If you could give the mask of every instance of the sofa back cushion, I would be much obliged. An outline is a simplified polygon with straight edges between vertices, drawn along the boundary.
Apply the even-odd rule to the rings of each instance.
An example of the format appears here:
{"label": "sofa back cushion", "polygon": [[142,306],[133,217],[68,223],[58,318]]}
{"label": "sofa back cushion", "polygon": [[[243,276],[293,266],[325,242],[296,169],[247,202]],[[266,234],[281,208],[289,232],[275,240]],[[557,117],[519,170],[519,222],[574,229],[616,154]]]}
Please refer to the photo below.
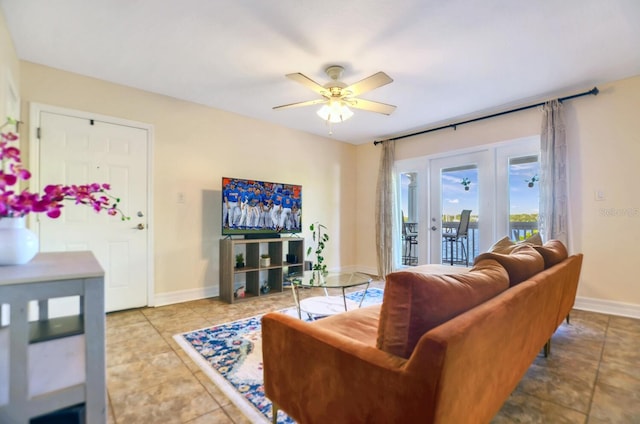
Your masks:
{"label": "sofa back cushion", "polygon": [[475,258],[475,263],[488,259],[493,259],[500,263],[506,270],[509,276],[509,286],[513,286],[544,270],[545,266],[544,260],[542,256],[532,245],[522,244],[517,246],[508,254],[493,252],[486,252],[479,255]]}
{"label": "sofa back cushion", "polygon": [[562,242],[558,240],[550,240],[542,246],[533,246],[536,251],[543,257],[545,269],[549,268],[561,262],[568,257],[568,252],[566,248]]}
{"label": "sofa back cushion", "polygon": [[494,243],[488,250],[488,252],[493,252],[507,254],[511,253],[516,247],[521,245],[526,244],[534,246],[539,246],[543,245],[541,236],[539,232],[537,232],[524,240],[516,242],[512,241],[508,236],[506,236]]}
{"label": "sofa back cushion", "polygon": [[377,343],[379,349],[397,356],[408,358],[422,335],[431,329],[468,310],[505,290],[509,285],[509,276],[503,267],[494,260],[478,261],[469,272],[458,274],[432,274],[413,271],[400,271],[387,274],[384,296],[380,314]]}

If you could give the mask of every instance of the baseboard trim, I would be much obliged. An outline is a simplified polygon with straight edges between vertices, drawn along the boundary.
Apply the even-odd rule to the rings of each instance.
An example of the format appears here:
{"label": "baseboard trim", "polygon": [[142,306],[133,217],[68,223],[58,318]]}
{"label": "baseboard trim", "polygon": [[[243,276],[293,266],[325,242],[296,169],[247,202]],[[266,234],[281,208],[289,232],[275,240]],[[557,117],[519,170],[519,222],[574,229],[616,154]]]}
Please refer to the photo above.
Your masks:
{"label": "baseboard trim", "polygon": [[[219,296],[219,287],[208,286],[210,287],[207,287],[155,294],[154,299],[154,304],[149,306],[157,307],[163,306],[206,298]],[[372,275],[377,275],[377,270],[368,267],[350,266],[345,266],[343,267],[329,270],[332,272],[361,272]]]}
{"label": "baseboard trim", "polygon": [[576,309],[607,314],[640,319],[640,305],[614,301],[582,297],[576,297],[574,308]]}
{"label": "baseboard trim", "polygon": [[219,287],[210,286],[201,288],[155,294],[154,299],[154,305],[155,307],[190,301],[219,296]]}

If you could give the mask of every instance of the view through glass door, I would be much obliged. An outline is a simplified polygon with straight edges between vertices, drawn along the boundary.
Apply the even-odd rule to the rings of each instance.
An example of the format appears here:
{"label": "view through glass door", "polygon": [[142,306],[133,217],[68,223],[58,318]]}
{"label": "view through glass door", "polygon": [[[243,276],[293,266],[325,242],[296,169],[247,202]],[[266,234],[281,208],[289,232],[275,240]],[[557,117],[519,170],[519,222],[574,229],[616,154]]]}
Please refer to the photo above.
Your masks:
{"label": "view through glass door", "polygon": [[419,228],[418,201],[418,172],[400,172],[400,195],[402,218],[402,250],[401,265],[414,266],[418,264],[420,251]]}
{"label": "view through glass door", "polygon": [[442,244],[441,255],[441,262],[451,265],[455,264],[468,266],[469,262],[472,263],[479,250],[477,246],[478,238],[478,169],[476,165],[465,165],[457,167],[442,169],[440,173],[440,184],[442,196],[441,211]]}
{"label": "view through glass door", "polygon": [[509,237],[514,241],[522,241],[538,232],[539,187],[538,180],[539,180],[540,168],[537,154],[528,156],[513,157],[509,158],[509,164],[508,168],[509,176]]}
{"label": "view through glass door", "polygon": [[507,236],[513,241],[521,241],[538,232],[539,188],[540,165],[539,160],[539,137],[531,137],[496,148],[496,165],[497,171],[496,190],[497,194],[496,203],[496,229],[495,240]]}

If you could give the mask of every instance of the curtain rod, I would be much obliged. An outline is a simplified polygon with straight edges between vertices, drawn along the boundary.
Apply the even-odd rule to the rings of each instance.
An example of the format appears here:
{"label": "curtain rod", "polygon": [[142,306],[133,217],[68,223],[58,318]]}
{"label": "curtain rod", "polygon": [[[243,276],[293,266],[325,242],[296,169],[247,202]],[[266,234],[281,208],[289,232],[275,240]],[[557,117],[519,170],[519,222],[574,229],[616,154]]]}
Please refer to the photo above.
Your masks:
{"label": "curtain rod", "polygon": [[[449,128],[458,129],[455,127],[462,125],[482,120],[500,116],[536,107],[542,106],[547,102],[541,102],[539,103],[533,104],[509,110],[488,115],[468,120],[442,126],[421,131],[400,136],[378,141],[374,141],[373,144],[376,145],[380,144],[385,141],[398,140],[414,136]],[[596,95],[600,92],[597,87],[595,87],[588,91],[564,97],[557,99],[561,102],[583,96],[590,95]]]}

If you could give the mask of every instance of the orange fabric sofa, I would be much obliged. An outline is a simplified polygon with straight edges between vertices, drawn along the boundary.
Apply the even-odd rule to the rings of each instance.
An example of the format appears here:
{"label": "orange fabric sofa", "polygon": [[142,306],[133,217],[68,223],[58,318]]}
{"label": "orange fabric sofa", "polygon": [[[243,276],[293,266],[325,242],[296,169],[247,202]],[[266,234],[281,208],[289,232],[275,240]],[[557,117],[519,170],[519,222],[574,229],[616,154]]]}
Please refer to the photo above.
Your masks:
{"label": "orange fabric sofa", "polygon": [[265,392],[275,405],[300,423],[488,423],[499,410],[564,318],[568,315],[574,303],[582,261],[582,254],[568,256],[565,247],[557,241],[550,241],[543,246],[521,245],[508,254],[491,252],[480,255],[470,270],[460,273],[442,274],[442,267],[421,266],[387,275],[383,304],[362,308],[308,323],[277,312],[266,314],[262,320],[262,340]]}

